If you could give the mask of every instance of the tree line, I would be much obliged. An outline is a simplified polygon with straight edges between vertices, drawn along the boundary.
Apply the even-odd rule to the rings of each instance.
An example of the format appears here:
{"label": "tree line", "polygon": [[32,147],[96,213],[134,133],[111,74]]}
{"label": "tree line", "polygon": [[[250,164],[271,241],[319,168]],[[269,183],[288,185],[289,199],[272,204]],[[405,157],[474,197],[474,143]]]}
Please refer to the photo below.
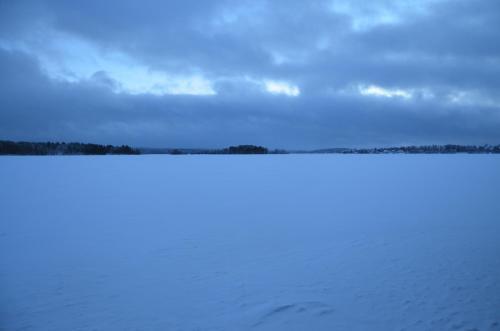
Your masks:
{"label": "tree line", "polygon": [[0,155],[100,155],[113,154],[136,155],[141,153],[138,150],[134,149],[127,145],[118,146],[80,143],[48,142],[25,142],[3,141],[0,140]]}
{"label": "tree line", "polygon": [[236,146],[231,146],[227,148],[219,149],[177,149],[177,148],[169,150],[169,154],[175,155],[190,154],[279,154],[286,153],[285,151],[281,151],[277,150],[270,151],[266,148],[261,146],[251,145],[238,145]]}
{"label": "tree line", "polygon": [[395,154],[399,153],[414,154],[453,154],[458,153],[481,154],[500,154],[500,145],[483,145],[479,146],[473,145],[460,145],[449,144],[445,145],[436,145],[414,146],[389,147],[383,148],[336,148],[313,151],[317,153],[330,153],[353,154]]}
{"label": "tree line", "polygon": [[[269,150],[265,147],[253,145],[243,145],[231,146],[227,148],[217,149],[135,149],[127,145],[118,146],[80,143],[48,142],[19,142],[0,140],[0,155],[95,155],[118,154],[130,155],[147,154],[260,154],[286,154],[290,152],[283,150]],[[329,153],[352,154],[395,154],[399,153],[412,154],[451,154],[458,153],[481,154],[500,154],[500,145],[460,145],[448,144],[446,145],[406,146],[394,147],[372,148],[336,148],[308,151],[297,151],[294,153]]]}

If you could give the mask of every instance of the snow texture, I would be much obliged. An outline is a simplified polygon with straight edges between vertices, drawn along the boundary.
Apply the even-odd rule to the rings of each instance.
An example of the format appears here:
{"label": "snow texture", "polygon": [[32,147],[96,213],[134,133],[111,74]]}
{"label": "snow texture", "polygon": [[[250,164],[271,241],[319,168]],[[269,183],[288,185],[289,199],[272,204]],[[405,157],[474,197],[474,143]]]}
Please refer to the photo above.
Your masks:
{"label": "snow texture", "polygon": [[491,155],[348,155],[160,156],[132,156],[0,157],[0,331],[21,330],[367,330],[500,330],[500,156]]}

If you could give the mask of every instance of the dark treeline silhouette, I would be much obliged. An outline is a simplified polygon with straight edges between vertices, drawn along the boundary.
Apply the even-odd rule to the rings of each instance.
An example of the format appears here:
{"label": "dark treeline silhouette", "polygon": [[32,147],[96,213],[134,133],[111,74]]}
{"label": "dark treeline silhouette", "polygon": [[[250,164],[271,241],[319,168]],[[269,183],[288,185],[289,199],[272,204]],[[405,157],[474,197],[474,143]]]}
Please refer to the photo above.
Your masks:
{"label": "dark treeline silhouette", "polygon": [[126,145],[118,146],[93,144],[73,143],[46,142],[42,143],[26,142],[0,141],[0,155],[95,155],[118,154],[122,154],[133,155],[140,154],[138,150],[132,148]]}
{"label": "dark treeline silhouette", "polygon": [[225,153],[230,154],[266,154],[268,153],[268,149],[264,147],[260,146],[248,145],[241,145],[237,146],[230,146],[230,147],[223,150]]}
{"label": "dark treeline silhouette", "polygon": [[361,148],[357,149],[343,148],[335,148],[312,151],[312,153],[331,153],[354,154],[394,154],[398,153],[415,154],[451,154],[458,153],[481,154],[493,153],[497,154],[500,153],[500,145],[493,146],[489,145],[476,146],[474,145],[458,145],[449,144],[445,145],[410,146],[379,148]]}
{"label": "dark treeline silhouette", "polygon": [[[458,153],[481,154],[500,154],[500,145],[462,145],[448,144],[446,145],[403,146],[397,147],[367,148],[334,148],[314,150],[288,151],[279,149],[271,150],[261,146],[247,145],[232,146],[224,149],[180,149],[178,148],[163,150],[157,154],[164,154],[166,153],[174,155],[191,154],[272,154],[305,153],[318,154],[323,153],[346,154],[436,154],[453,154]],[[148,154],[147,150],[143,150],[143,154]]]}
{"label": "dark treeline silhouette", "polygon": [[239,145],[237,146],[231,146],[227,148],[221,149],[180,149],[176,148],[169,151],[169,154],[175,155],[190,154],[284,154],[288,152],[281,150],[276,150],[270,151],[266,148],[261,146],[249,145]]}
{"label": "dark treeline silhouette", "polygon": [[[125,145],[119,146],[92,144],[77,143],[41,142],[24,142],[4,141],[0,140],[0,155],[95,155],[118,154],[132,155],[145,154],[170,154],[174,155],[191,154],[286,154],[291,152],[284,150],[269,150],[265,147],[253,145],[241,145],[220,149],[195,149],[165,148],[159,149],[149,148],[135,149]],[[451,154],[458,153],[481,154],[500,154],[500,145],[459,145],[449,144],[446,145],[408,146],[394,147],[372,148],[334,148],[309,151],[296,151],[291,153],[320,153],[355,154],[396,154],[400,153],[411,154]]]}

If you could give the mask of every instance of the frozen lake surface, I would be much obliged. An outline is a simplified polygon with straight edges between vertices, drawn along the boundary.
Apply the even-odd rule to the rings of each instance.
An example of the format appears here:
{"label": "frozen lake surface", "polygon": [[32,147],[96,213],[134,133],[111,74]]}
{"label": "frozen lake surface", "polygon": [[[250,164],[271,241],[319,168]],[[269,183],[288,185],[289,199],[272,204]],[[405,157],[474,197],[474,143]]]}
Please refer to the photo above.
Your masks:
{"label": "frozen lake surface", "polygon": [[500,157],[495,155],[279,155],[257,156],[137,156],[0,157],[0,331],[23,330],[315,330],[500,330]]}

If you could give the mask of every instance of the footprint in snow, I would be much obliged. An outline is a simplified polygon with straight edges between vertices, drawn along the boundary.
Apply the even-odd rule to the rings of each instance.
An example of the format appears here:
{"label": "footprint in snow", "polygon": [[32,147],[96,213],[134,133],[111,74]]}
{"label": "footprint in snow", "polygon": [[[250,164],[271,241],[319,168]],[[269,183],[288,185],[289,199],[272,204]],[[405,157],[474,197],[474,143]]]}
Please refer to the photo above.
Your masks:
{"label": "footprint in snow", "polygon": [[253,326],[256,327],[274,320],[281,319],[285,319],[296,316],[300,314],[307,314],[319,317],[328,315],[334,312],[334,309],[328,305],[321,302],[299,302],[299,303],[280,305],[275,307],[271,309],[266,313],[263,314],[259,319]]}

